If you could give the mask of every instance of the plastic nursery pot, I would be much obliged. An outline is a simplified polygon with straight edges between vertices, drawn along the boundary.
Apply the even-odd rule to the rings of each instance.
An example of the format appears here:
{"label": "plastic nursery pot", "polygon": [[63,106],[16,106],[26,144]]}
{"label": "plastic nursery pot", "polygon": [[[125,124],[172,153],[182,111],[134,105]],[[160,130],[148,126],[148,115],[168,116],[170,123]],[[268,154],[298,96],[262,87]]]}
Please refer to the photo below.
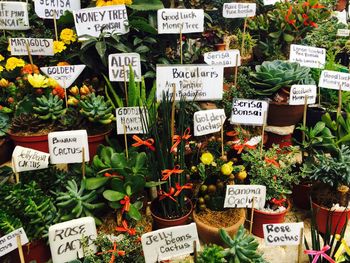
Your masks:
{"label": "plastic nursery pot", "polygon": [[108,131],[100,134],[88,136],[89,152],[90,160],[94,159],[93,158],[97,153],[97,149],[100,144],[105,144],[106,142],[106,136],[108,136],[111,132],[111,130]]}
{"label": "plastic nursery pot", "polygon": [[[26,263],[32,262],[36,262],[41,263],[49,261],[51,257],[50,249],[49,247],[43,239],[33,241],[27,244],[22,246],[23,250],[24,258]],[[20,262],[20,259],[18,254],[18,250],[14,250],[16,251],[11,252],[13,256],[12,255],[12,260],[14,260],[10,262]]]}
{"label": "plastic nursery pot", "polygon": [[11,159],[11,154],[13,150],[13,142],[9,139],[11,138],[5,137],[0,137],[0,165],[4,163],[5,163]]}
{"label": "plastic nursery pot", "polygon": [[307,183],[300,183],[302,184],[294,185],[292,192],[293,204],[299,208],[305,209],[308,210],[310,209],[310,201],[309,203],[312,185]]}
{"label": "plastic nursery pot", "polygon": [[294,125],[298,123],[302,118],[303,117],[303,113],[304,105],[290,105],[286,103],[279,103],[272,101],[269,104],[267,118],[267,125],[280,127]]}
{"label": "plastic nursery pot", "polygon": [[18,145],[19,146],[25,147],[44,152],[49,153],[48,142],[48,135],[30,136],[23,136],[11,134],[10,133],[10,137],[13,141],[16,146]]}

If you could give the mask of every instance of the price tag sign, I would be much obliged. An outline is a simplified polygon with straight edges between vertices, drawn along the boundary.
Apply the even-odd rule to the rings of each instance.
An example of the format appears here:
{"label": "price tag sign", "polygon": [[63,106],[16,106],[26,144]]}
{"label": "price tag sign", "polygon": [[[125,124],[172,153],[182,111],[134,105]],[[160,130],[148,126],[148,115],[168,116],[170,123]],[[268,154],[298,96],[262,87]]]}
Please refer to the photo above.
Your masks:
{"label": "price tag sign", "polygon": [[30,38],[29,38],[9,38],[9,43],[11,51],[11,55],[14,56],[19,56],[28,55],[27,44],[28,44],[31,55],[52,56],[54,55],[53,40],[53,39]]}
{"label": "price tag sign", "polygon": [[28,15],[29,5],[26,3],[17,1],[17,2],[6,1],[1,1],[0,4],[0,29],[3,30],[26,30],[30,29],[29,23],[29,19]]}
{"label": "price tag sign", "polygon": [[14,172],[19,172],[37,170],[44,169],[48,168],[49,160],[50,155],[47,153],[28,148],[23,147],[19,146],[16,146],[12,154],[12,167],[14,168]]}
{"label": "price tag sign", "polygon": [[23,228],[21,228],[16,230],[15,230],[8,234],[4,236],[0,237],[0,257],[4,256],[5,255],[18,248],[17,241],[17,236],[20,235],[21,239],[21,244],[24,245],[28,243],[29,242],[26,234]]}
{"label": "price tag sign", "polygon": [[227,185],[225,198],[224,205],[225,208],[252,208],[252,203],[254,198],[254,207],[258,209],[264,208],[266,199],[266,186],[258,185]]}
{"label": "price tag sign", "polygon": [[[148,112],[146,108],[134,107],[124,107],[122,108],[117,108],[116,111],[117,133],[118,134],[142,134],[146,133],[145,128],[146,120],[148,120]],[[125,131],[124,128],[124,124],[125,126]]]}
{"label": "price tag sign", "polygon": [[[226,51],[225,51],[208,52],[204,54],[204,60],[208,65],[212,65],[223,66],[224,68],[231,67],[241,66],[241,62],[240,51],[238,50],[228,50]],[[238,62],[236,66],[236,61]]]}
{"label": "price tag sign", "polygon": [[256,13],[256,4],[254,3],[225,3],[223,6],[223,17],[228,18],[239,18],[254,17]]}
{"label": "price tag sign", "polygon": [[319,81],[319,87],[332,89],[339,90],[341,86],[342,91],[350,91],[350,74],[348,73],[339,72],[326,70],[323,70]]}
{"label": "price tag sign", "polygon": [[73,10],[77,10],[81,9],[80,0],[62,0],[58,1],[42,0],[34,0],[35,11],[37,15],[41,18],[46,19],[53,19],[55,14],[57,19],[62,15],[63,15],[65,11],[69,11],[72,12]]}
{"label": "price tag sign", "polygon": [[[268,105],[267,101],[242,99],[233,98],[232,111],[230,122],[232,124],[241,124],[263,126],[267,118]],[[265,121],[264,118],[264,111],[265,113]]]}
{"label": "price tag sign", "polygon": [[200,136],[209,134],[214,133],[220,131],[225,121],[226,117],[224,110],[225,109],[214,109],[212,110],[207,110],[195,112],[194,117],[194,136]]}
{"label": "price tag sign", "polygon": [[343,37],[347,37],[350,36],[350,30],[348,29],[338,29],[337,32],[337,36]]}
{"label": "price tag sign", "polygon": [[290,92],[290,96],[289,103],[291,105],[304,105],[305,103],[305,97],[307,97],[307,104],[315,104],[316,102],[317,90],[317,86],[315,85],[292,85]]}
{"label": "price tag sign", "polygon": [[303,243],[303,238],[301,235],[301,229],[303,229],[305,225],[301,222],[297,223],[293,223],[271,224],[263,224],[263,228],[265,244],[269,246],[276,246],[293,245],[297,245],[301,244],[302,241]]}
{"label": "price tag sign", "polygon": [[[124,74],[127,82],[128,80],[129,82],[129,65],[131,65],[133,72],[134,70],[135,81],[141,82],[141,64],[140,55],[137,53],[119,53],[117,54],[110,54],[109,57],[109,80],[112,81],[118,81],[123,82],[124,80]],[[124,67],[125,69],[126,72],[124,72]]]}
{"label": "price tag sign", "polygon": [[289,61],[292,62],[297,62],[302,66],[313,68],[324,68],[324,67],[326,60],[326,50],[323,48],[312,47],[292,44],[290,50],[290,54]]}
{"label": "price tag sign", "polygon": [[71,65],[67,66],[60,66],[42,67],[40,68],[43,73],[48,76],[56,80],[59,85],[63,88],[69,88],[79,76],[85,68],[87,66],[83,65]]}

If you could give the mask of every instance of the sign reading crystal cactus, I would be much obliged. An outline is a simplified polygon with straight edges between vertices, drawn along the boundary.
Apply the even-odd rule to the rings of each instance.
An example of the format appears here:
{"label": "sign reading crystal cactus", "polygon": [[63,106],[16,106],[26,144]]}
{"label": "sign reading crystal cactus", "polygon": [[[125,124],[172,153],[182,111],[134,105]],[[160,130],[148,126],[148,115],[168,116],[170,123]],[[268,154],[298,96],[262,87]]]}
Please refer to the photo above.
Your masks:
{"label": "sign reading crystal cactus", "polygon": [[22,147],[17,145],[12,154],[12,166],[14,170],[14,172],[20,172],[27,171],[44,169],[48,168],[49,160],[50,155],[47,153],[28,148]]}
{"label": "sign reading crystal cactus", "polygon": [[226,116],[224,110],[225,109],[214,109],[212,110],[207,110],[195,112],[194,117],[194,136],[200,136],[220,131],[223,126],[224,121],[225,123]]}
{"label": "sign reading crystal cactus", "polygon": [[223,6],[223,17],[228,18],[242,18],[251,17],[255,16],[256,12],[256,4],[254,3],[225,3]]}
{"label": "sign reading crystal cactus", "polygon": [[[233,98],[232,111],[230,122],[232,124],[239,124],[254,125],[261,126],[266,122],[267,116],[268,105],[267,101],[257,100],[239,99]],[[265,120],[264,118],[265,115]]]}
{"label": "sign reading crystal cactus", "polygon": [[70,11],[77,10],[81,9],[80,0],[62,0],[58,1],[42,0],[34,0],[35,10],[36,14],[41,18],[48,19],[53,19],[55,14],[57,19],[62,15],[63,15],[65,11]]}
{"label": "sign reading crystal cactus", "polygon": [[302,66],[313,68],[324,68],[325,63],[326,59],[326,50],[323,48],[312,47],[292,44],[290,48],[290,54],[289,61],[292,62],[297,62]]}
{"label": "sign reading crystal cactus", "polygon": [[54,55],[53,39],[31,38],[9,38],[9,43],[11,51],[11,55],[15,56],[19,56],[28,55],[27,44],[31,55],[52,56]]}
{"label": "sign reading crystal cactus", "polygon": [[74,82],[86,67],[85,65],[69,65],[67,66],[60,66],[42,67],[40,68],[42,72],[48,76],[56,80],[59,85],[64,88],[69,88]]}
{"label": "sign reading crystal cactus", "polygon": [[[204,54],[204,61],[209,65],[216,65],[225,67],[233,67],[240,66],[241,64],[240,50],[227,50],[225,51],[208,52]],[[236,61],[238,62],[236,66]]]}
{"label": "sign reading crystal cactus", "polygon": [[350,74],[348,73],[339,72],[326,70],[323,70],[319,81],[319,87],[332,89],[339,90],[341,86],[342,91],[350,91]]}
{"label": "sign reading crystal cactus", "polygon": [[26,234],[23,228],[18,228],[20,229],[15,230],[8,234],[0,238],[0,257],[4,256],[5,255],[18,248],[17,243],[17,236],[20,235],[21,244],[24,245],[28,243],[29,242]]}
{"label": "sign reading crystal cactus", "polygon": [[264,208],[266,199],[266,186],[260,185],[227,185],[225,198],[224,205],[225,208],[252,208],[253,200],[254,198],[254,207],[258,209]]}
{"label": "sign reading crystal cactus", "polygon": [[307,104],[315,104],[316,100],[317,92],[317,86],[315,85],[292,85],[290,92],[289,104],[292,105],[304,105],[305,103],[305,97],[307,97]]}
{"label": "sign reading crystal cactus", "polygon": [[147,109],[143,108],[135,107],[125,107],[123,108],[118,108],[117,107],[116,112],[117,134],[141,134],[145,133],[145,129],[144,129],[146,121],[147,119],[148,121],[148,113]]}
{"label": "sign reading crystal cactus", "polygon": [[301,222],[298,223],[292,223],[270,224],[263,224],[263,228],[265,244],[269,246],[275,246],[294,245],[298,245],[303,242],[302,235],[301,237],[301,232],[305,225]]}
{"label": "sign reading crystal cactus", "polygon": [[140,55],[137,53],[119,53],[117,54],[110,54],[109,57],[109,80],[112,81],[125,81],[123,80],[129,81],[129,64],[134,72],[135,80],[136,81],[141,82],[141,66]]}
{"label": "sign reading crystal cactus", "polygon": [[25,30],[30,29],[29,23],[28,12],[29,8],[28,3],[20,2],[13,2],[7,1],[9,2],[2,1],[0,4],[0,29],[5,30]]}

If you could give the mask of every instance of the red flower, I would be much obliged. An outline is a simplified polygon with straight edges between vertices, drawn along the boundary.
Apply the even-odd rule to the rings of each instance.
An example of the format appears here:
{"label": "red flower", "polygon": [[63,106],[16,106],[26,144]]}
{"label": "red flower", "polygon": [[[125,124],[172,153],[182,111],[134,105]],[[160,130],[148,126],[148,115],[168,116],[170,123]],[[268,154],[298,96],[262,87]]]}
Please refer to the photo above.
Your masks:
{"label": "red flower", "polygon": [[312,27],[317,28],[318,26],[316,23],[311,21],[310,24]]}
{"label": "red flower", "polygon": [[309,18],[307,14],[302,14],[302,18],[307,19]]}
{"label": "red flower", "polygon": [[308,21],[304,20],[303,24],[306,26],[308,26],[309,25]]}
{"label": "red flower", "polygon": [[290,6],[287,12],[287,15],[285,17],[286,22],[289,24],[294,25],[296,21],[295,19],[290,19],[290,14],[291,16],[293,7],[291,6]]}
{"label": "red flower", "polygon": [[318,9],[325,8],[325,6],[318,3],[312,6],[311,7],[311,8]]}
{"label": "red flower", "polygon": [[305,2],[301,5],[304,7],[306,7],[310,6],[310,3],[309,2]]}

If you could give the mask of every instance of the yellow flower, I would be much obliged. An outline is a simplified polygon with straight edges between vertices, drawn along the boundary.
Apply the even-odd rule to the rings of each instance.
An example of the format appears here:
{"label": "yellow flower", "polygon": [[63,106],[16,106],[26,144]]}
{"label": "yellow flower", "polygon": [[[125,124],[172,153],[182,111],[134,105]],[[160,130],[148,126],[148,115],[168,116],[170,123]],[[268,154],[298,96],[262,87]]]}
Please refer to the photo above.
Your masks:
{"label": "yellow flower", "polygon": [[0,65],[0,71],[1,73],[4,69],[4,67]]}
{"label": "yellow flower", "polygon": [[69,96],[69,98],[67,102],[68,105],[74,105],[74,106],[78,104],[79,102],[75,97],[71,96]]}
{"label": "yellow flower", "polygon": [[120,5],[124,4],[129,5],[133,4],[132,3],[132,0],[97,0],[96,2],[96,6],[99,7],[103,6]]}
{"label": "yellow flower", "polygon": [[47,81],[47,86],[52,87],[54,87],[58,85],[57,81],[56,80],[52,78],[48,78]]}
{"label": "yellow flower", "polygon": [[73,94],[75,96],[79,94],[79,88],[76,86],[72,86],[74,87],[70,88],[70,90],[69,90],[71,94]]}
{"label": "yellow flower", "polygon": [[11,71],[15,69],[17,67],[21,67],[25,66],[25,64],[24,60],[16,58],[17,57],[11,57],[7,59],[5,67],[7,71]]}
{"label": "yellow flower", "polygon": [[244,169],[243,171],[241,171],[237,174],[237,178],[242,181],[247,177],[247,173]]}
{"label": "yellow flower", "polygon": [[64,42],[62,41],[54,41],[54,54],[60,53],[65,50],[66,50],[66,47]]}
{"label": "yellow flower", "polygon": [[66,44],[70,44],[76,41],[77,40],[77,36],[73,30],[68,28],[66,28],[62,30],[60,34],[60,39]]}
{"label": "yellow flower", "polygon": [[227,163],[226,163],[221,166],[221,172],[223,175],[227,175],[227,176],[231,174],[233,170],[233,163],[231,162]]}
{"label": "yellow flower", "polygon": [[32,74],[34,75],[29,74],[28,77],[28,82],[35,88],[43,88],[48,86],[48,79],[44,76],[40,74]]}
{"label": "yellow flower", "polygon": [[3,78],[0,80],[0,87],[5,88],[9,86],[9,81]]}
{"label": "yellow flower", "polygon": [[210,165],[214,160],[214,158],[212,154],[208,152],[204,153],[203,153],[200,158],[201,162],[206,165]]}
{"label": "yellow flower", "polygon": [[5,59],[0,53],[0,61],[6,60]]}

